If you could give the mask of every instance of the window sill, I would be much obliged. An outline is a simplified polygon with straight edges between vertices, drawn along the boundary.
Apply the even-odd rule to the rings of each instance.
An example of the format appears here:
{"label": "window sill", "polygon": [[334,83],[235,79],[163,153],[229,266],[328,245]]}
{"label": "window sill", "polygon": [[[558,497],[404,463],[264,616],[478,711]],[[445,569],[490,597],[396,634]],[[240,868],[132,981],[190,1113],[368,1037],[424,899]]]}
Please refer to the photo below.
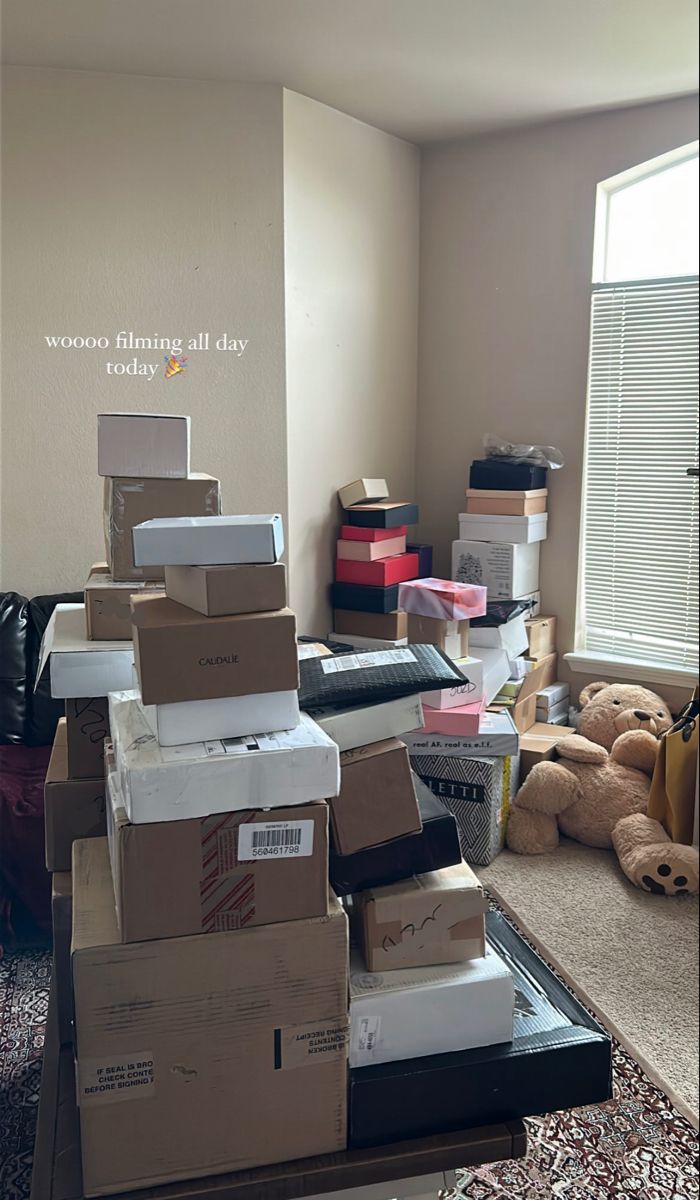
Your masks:
{"label": "window sill", "polygon": [[673,667],[657,662],[638,662],[597,651],[577,651],[564,654],[565,660],[573,671],[590,675],[599,673],[613,675],[621,679],[627,679],[651,684],[656,683],[668,686],[687,687],[692,688],[698,681],[698,671],[690,667]]}

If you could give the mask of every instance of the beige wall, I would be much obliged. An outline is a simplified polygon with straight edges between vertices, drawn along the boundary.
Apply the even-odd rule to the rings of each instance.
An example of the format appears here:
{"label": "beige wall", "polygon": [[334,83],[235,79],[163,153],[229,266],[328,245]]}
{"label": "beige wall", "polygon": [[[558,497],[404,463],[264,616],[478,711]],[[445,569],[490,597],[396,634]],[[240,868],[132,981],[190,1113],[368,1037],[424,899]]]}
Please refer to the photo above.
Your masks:
{"label": "beige wall", "polygon": [[[219,475],[228,511],[287,511],[284,357],[282,161],[282,88],[18,68],[4,69],[3,331],[2,588],[30,594],[82,587],[90,562],[101,556],[100,485],[96,473],[96,412],[107,409],[190,412],[193,419],[193,468]],[[190,353],[188,373],[164,380],[161,352],[143,351],[137,357],[160,365],[154,380],[106,375],[105,360],[130,361],[134,352],[48,350],[45,334],[114,334],[122,328],[146,335],[196,335],[201,329],[250,339],[240,359],[220,352]]]}
{"label": "beige wall", "polygon": [[[421,283],[417,476],[423,537],[438,546],[437,570],[449,572],[449,547],[457,532],[457,513],[462,510],[470,459],[480,456],[482,435],[489,430],[514,441],[536,441],[561,447],[567,467],[550,475],[550,530],[542,551],[541,587],[544,609],[560,617],[560,652],[573,650],[582,462],[586,394],[594,211],[597,182],[698,137],[696,97],[591,116],[427,149],[422,158],[421,205]],[[685,694],[675,690],[666,692],[677,703]],[[576,674],[572,683],[582,687],[585,677]]]}
{"label": "beige wall", "polygon": [[338,487],[360,476],[386,476],[394,497],[414,498],[418,255],[418,154],[414,147],[295,93],[285,93],[285,234],[291,598],[302,631],[322,634],[329,631],[331,616],[327,598],[340,513],[335,496]]}

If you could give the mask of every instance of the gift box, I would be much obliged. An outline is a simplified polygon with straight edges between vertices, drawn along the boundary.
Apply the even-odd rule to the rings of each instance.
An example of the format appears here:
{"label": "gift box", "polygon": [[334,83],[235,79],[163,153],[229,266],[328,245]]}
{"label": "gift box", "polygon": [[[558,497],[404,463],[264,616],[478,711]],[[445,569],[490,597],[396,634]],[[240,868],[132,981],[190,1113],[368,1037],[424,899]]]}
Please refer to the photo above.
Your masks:
{"label": "gift box", "polygon": [[372,562],[405,554],[407,550],[405,534],[397,537],[385,539],[381,541],[369,541],[350,539],[338,539],[336,546],[336,558],[361,562]]}
{"label": "gift box", "polygon": [[510,516],[526,516],[547,512],[547,488],[531,490],[516,491],[477,489],[469,488],[466,492],[466,510],[468,514],[484,514]]}
{"label": "gift box", "polygon": [[529,543],[543,541],[547,535],[548,514],[544,513],[527,516],[518,516],[464,513],[459,515],[459,535],[461,540],[470,540],[498,542]]}
{"label": "gift box", "polygon": [[459,828],[461,848],[465,862],[488,866],[503,848],[510,805],[518,786],[518,757],[450,757],[438,755],[415,755],[411,753],[412,767],[455,816]]}
{"label": "gift box", "polygon": [[488,590],[490,599],[511,599],[526,595],[537,589],[539,578],[540,542],[518,544],[493,542],[457,540],[452,544],[452,572],[454,579],[464,584],[478,585]]}
{"label": "gift box", "polygon": [[494,458],[489,458],[482,460],[474,460],[470,466],[469,484],[470,488],[483,490],[528,491],[546,488],[547,480],[547,468],[527,463]]}
{"label": "gift box", "polygon": [[386,529],[416,524],[419,519],[419,510],[417,505],[408,502],[388,500],[372,504],[356,504],[346,511],[347,523],[354,526]]}
{"label": "gift box", "polygon": [[418,569],[418,556],[413,554],[404,553],[374,561],[357,561],[340,558],[336,559],[335,574],[337,582],[379,587],[384,588],[408,579],[414,578]]}
{"label": "gift box", "polygon": [[432,577],[433,563],[433,546],[429,544],[417,544],[409,543],[406,548],[409,552],[417,554],[419,559],[418,578]]}
{"label": "gift box", "polygon": [[259,515],[230,515],[159,517],[145,521],[133,527],[132,534],[135,567],[147,569],[174,565],[202,565],[261,564],[276,563],[285,549],[282,519],[279,514]]}
{"label": "gift box", "polygon": [[380,614],[392,614],[398,605],[398,583],[385,587],[370,586],[358,584],[335,582],[331,588],[331,601],[334,609],[351,610]]}
{"label": "gift box", "polygon": [[342,487],[338,491],[338,498],[342,507],[346,509],[359,503],[363,503],[386,500],[390,494],[386,480],[370,478],[362,478]]}
{"label": "gift box", "polygon": [[482,699],[478,701],[447,708],[431,708],[427,706],[424,710],[424,729],[426,733],[441,733],[450,734],[460,737],[474,737],[478,735],[480,726],[480,721],[486,702]]}
{"label": "gift box", "polygon": [[400,525],[386,528],[378,527],[366,527],[344,524],[340,528],[339,538],[345,541],[382,542],[398,537],[407,537],[407,526]]}
{"label": "gift box", "polygon": [[486,610],[486,587],[429,577],[400,584],[399,590],[398,607],[407,613],[425,617],[447,620],[467,620],[484,614]]}

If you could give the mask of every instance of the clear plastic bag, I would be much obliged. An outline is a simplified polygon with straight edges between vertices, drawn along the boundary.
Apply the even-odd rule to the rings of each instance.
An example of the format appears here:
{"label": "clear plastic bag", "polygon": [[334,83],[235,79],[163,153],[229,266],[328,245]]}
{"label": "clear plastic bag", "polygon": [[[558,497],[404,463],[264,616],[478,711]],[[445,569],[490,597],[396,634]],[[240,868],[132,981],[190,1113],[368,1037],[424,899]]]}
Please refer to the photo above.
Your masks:
{"label": "clear plastic bag", "polygon": [[550,446],[519,444],[511,443],[493,434],[485,434],[483,441],[486,457],[504,459],[517,463],[527,463],[550,468],[554,470],[561,468],[565,465],[564,457],[558,448]]}

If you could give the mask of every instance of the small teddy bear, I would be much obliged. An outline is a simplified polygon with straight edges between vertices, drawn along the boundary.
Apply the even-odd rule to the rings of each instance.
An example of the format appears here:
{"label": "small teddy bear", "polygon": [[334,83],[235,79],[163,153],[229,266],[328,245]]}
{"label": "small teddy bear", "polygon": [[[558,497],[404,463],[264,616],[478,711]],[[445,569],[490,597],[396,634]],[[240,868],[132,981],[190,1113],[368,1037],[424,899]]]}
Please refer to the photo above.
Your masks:
{"label": "small teddy bear", "polygon": [[658,695],[640,686],[596,682],[584,688],[580,696],[581,714],[577,733],[565,737],[556,745],[558,760],[535,764],[514,799],[507,830],[507,845],[519,854],[541,854],[557,848],[560,833],[592,847],[616,848],[622,868],[634,884],[652,892],[676,894],[698,890],[698,849],[671,842],[660,824],[645,815],[656,758],[659,735],[669,729],[673,721],[668,706]]}

